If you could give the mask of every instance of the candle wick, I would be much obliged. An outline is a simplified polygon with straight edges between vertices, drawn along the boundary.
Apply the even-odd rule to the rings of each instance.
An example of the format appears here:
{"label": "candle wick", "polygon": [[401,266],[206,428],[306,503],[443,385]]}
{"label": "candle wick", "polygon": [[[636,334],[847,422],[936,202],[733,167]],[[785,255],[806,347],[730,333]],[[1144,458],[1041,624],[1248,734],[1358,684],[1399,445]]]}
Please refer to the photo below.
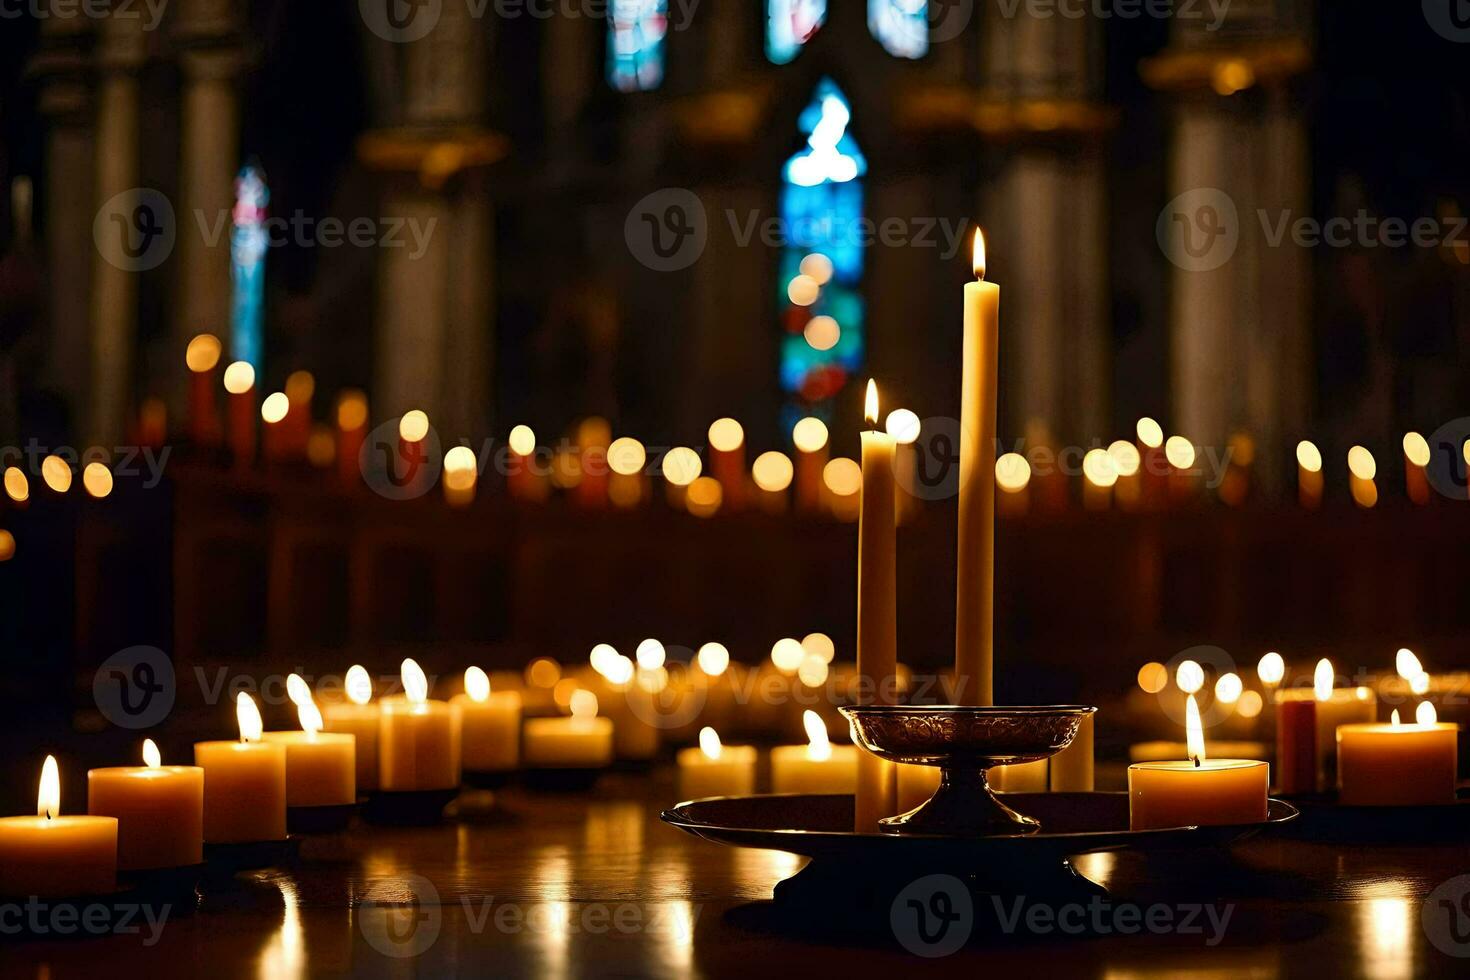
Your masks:
{"label": "candle wick", "polygon": [[1199,757],[1194,757],[1192,761],[1193,761],[1194,767],[1198,769],[1202,766]]}

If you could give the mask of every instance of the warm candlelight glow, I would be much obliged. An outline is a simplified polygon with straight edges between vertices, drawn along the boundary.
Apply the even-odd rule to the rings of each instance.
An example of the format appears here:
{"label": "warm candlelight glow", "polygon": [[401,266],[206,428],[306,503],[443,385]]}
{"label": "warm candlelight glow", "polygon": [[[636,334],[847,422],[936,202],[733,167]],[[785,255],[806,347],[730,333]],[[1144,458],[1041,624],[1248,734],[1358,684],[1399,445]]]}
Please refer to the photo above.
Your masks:
{"label": "warm candlelight glow", "polygon": [[1426,440],[1420,433],[1411,431],[1403,437],[1403,451],[1409,462],[1416,466],[1425,467],[1429,464],[1431,457],[1430,448]]}
{"label": "warm candlelight glow", "polygon": [[528,425],[518,424],[512,428],[509,434],[508,441],[510,449],[516,454],[523,457],[532,455],[536,448],[536,437],[533,431]]}
{"label": "warm candlelight glow", "polygon": [[228,393],[237,395],[247,393],[254,387],[256,375],[254,367],[247,361],[236,361],[227,366],[223,375],[223,385]]}
{"label": "warm candlelight glow", "polygon": [[472,666],[466,669],[464,676],[464,689],[470,700],[476,703],[484,703],[488,701],[491,693],[491,684],[487,673],[478,666]]}
{"label": "warm candlelight glow", "polygon": [[55,492],[64,494],[70,489],[73,478],[72,470],[68,464],[55,454],[46,456],[42,463],[41,470],[43,479],[49,488]]}
{"label": "warm candlelight glow", "polygon": [[299,706],[312,700],[312,694],[308,685],[300,675],[293,673],[288,676],[286,687],[289,700],[295,705]]}
{"label": "warm candlelight glow", "polygon": [[1400,648],[1396,654],[1396,671],[1401,678],[1412,681],[1424,672],[1421,663],[1415,654],[1407,648]]}
{"label": "warm candlelight glow", "polygon": [[793,463],[785,454],[778,451],[769,451],[758,456],[752,467],[752,476],[755,483],[761,490],[769,492],[778,492],[786,490],[792,482],[794,471]]}
{"label": "warm candlelight glow", "polygon": [[[621,656],[611,645],[604,643],[599,643],[594,645],[589,655],[589,663],[594,671],[605,678]],[[468,684],[468,671],[466,677]]]}
{"label": "warm candlelight glow", "polygon": [[984,281],[986,274],[986,248],[984,236],[982,230],[977,226],[973,241],[972,250],[972,267],[976,279]]}
{"label": "warm candlelight glow", "polygon": [[732,418],[720,418],[710,425],[708,432],[708,437],[711,448],[723,452],[732,452],[740,448],[744,442],[744,430],[740,423]]}
{"label": "warm candlelight glow", "polygon": [[191,339],[186,348],[186,365],[189,371],[196,373],[208,372],[216,367],[221,357],[221,344],[217,337],[210,334],[200,334]]}
{"label": "warm candlelight glow", "polygon": [[1411,692],[1417,695],[1422,695],[1428,692],[1431,685],[1431,680],[1430,675],[1426,672],[1422,672],[1408,680]]}
{"label": "warm candlelight glow", "polygon": [[58,764],[54,756],[48,755],[44,762],[38,790],[37,815],[51,819],[58,815],[60,806],[60,785]]}
{"label": "warm candlelight glow", "polygon": [[266,423],[275,424],[284,420],[289,410],[289,400],[284,392],[273,392],[263,401],[261,407],[261,416]]}
{"label": "warm candlelight glow", "polygon": [[114,477],[106,465],[100,462],[95,461],[87,464],[82,473],[82,479],[83,487],[90,496],[96,499],[103,499],[110,495],[114,487]]}
{"label": "warm candlelight glow", "polygon": [[794,673],[800,666],[807,653],[799,641],[793,638],[782,638],[775,643],[770,652],[770,659],[779,671],[786,674]]}
{"label": "warm candlelight glow", "polygon": [[715,760],[720,758],[723,748],[719,736],[713,727],[705,726],[699,732],[699,743],[702,754],[708,759]]}
{"label": "warm candlelight glow", "polygon": [[1376,462],[1371,452],[1361,445],[1355,445],[1348,452],[1348,464],[1351,474],[1361,480],[1368,481],[1373,480],[1376,475]]}
{"label": "warm candlelight glow", "polygon": [[821,419],[809,416],[798,421],[793,428],[792,437],[795,448],[802,452],[811,453],[819,451],[826,446],[829,438],[828,428]]}
{"label": "warm candlelight glow", "polygon": [[727,670],[730,660],[730,655],[727,648],[722,644],[715,642],[708,642],[701,646],[697,654],[696,661],[699,668],[704,674],[712,677],[721,675]]}
{"label": "warm candlelight glow", "polygon": [[1149,662],[1142,666],[1137,673],[1137,682],[1141,690],[1148,694],[1156,694],[1164,690],[1168,683],[1168,671],[1164,664],[1156,662]]}
{"label": "warm candlelight glow", "polygon": [[1242,717],[1249,719],[1257,717],[1263,709],[1264,701],[1260,694],[1254,691],[1245,691],[1236,703],[1236,712]]}
{"label": "warm candlelight glow", "polygon": [[8,561],[14,556],[16,549],[16,545],[14,537],[8,530],[0,529],[0,562]]}
{"label": "warm candlelight glow", "polygon": [[1109,488],[1115,485],[1119,477],[1118,469],[1111,455],[1105,450],[1099,448],[1091,450],[1084,456],[1082,467],[1085,478],[1095,486],[1102,488]]}
{"label": "warm candlelight glow", "polygon": [[365,394],[361,390],[352,389],[341,392],[337,405],[337,421],[339,428],[345,431],[353,431],[366,425],[368,418],[368,402]]}
{"label": "warm candlelight glow", "polygon": [[845,457],[839,457],[828,462],[823,470],[823,480],[828,489],[836,496],[845,497],[857,494],[861,488],[862,482],[861,466],[853,460]]}
{"label": "warm candlelight glow", "polygon": [[699,477],[689,485],[687,493],[687,505],[690,513],[698,517],[709,517],[717,513],[723,501],[723,487],[718,480],[712,477]]}
{"label": "warm candlelight glow", "polygon": [[1031,477],[1031,467],[1025,457],[1017,453],[1007,453],[998,458],[995,465],[995,474],[998,487],[1007,492],[1019,492],[1027,486]]}
{"label": "warm candlelight glow", "polygon": [[1391,725],[1396,727],[1401,725],[1400,713],[1398,709],[1396,708],[1391,711],[1391,717],[1390,721]]}
{"label": "warm candlelight glow", "polygon": [[917,441],[921,433],[921,422],[916,413],[908,409],[901,408],[889,413],[885,425],[887,433],[894,438],[896,443],[902,445],[910,445]]}
{"label": "warm candlelight glow", "polygon": [[344,681],[345,694],[352,703],[359,705],[366,705],[372,698],[372,684],[371,677],[361,665],[352,665],[346,673]]}
{"label": "warm candlelight glow", "polygon": [[1300,467],[1308,472],[1315,473],[1320,472],[1322,465],[1322,460],[1320,451],[1315,444],[1309,441],[1303,440],[1298,445],[1296,449],[1296,457]]}
{"label": "warm candlelight glow", "polygon": [[309,699],[298,705],[298,717],[302,730],[310,735],[314,735],[320,732],[324,726],[322,715],[314,702]]}
{"label": "warm candlelight glow", "polygon": [[820,284],[810,276],[800,273],[788,282],[787,295],[793,305],[801,307],[809,306],[815,302],[820,294]]}
{"label": "warm candlelight glow", "polygon": [[1205,678],[1203,669],[1200,664],[1192,660],[1184,660],[1178,667],[1176,671],[1176,684],[1182,692],[1191,695],[1195,694],[1202,688]]}
{"label": "warm candlelight glow", "polygon": [[608,661],[605,677],[612,685],[624,685],[633,679],[636,672],[636,668],[633,660],[619,654]]}
{"label": "warm candlelight glow", "polygon": [[1149,417],[1143,417],[1136,423],[1136,431],[1139,441],[1149,448],[1155,449],[1164,444],[1164,434],[1162,428],[1155,420]]}
{"label": "warm candlelight glow", "polygon": [[153,769],[161,767],[161,754],[155,742],[150,738],[145,738],[142,748],[142,756],[146,767]]}
{"label": "warm candlelight glow", "polygon": [[1258,676],[1262,683],[1269,686],[1278,685],[1284,677],[1285,667],[1284,659],[1277,652],[1268,652],[1259,659],[1257,670]]}
{"label": "warm candlelight glow", "polygon": [[664,646],[658,639],[649,638],[640,642],[635,651],[636,660],[639,668],[645,670],[654,670],[664,665],[666,660],[666,650]]}
{"label": "warm candlelight glow", "polygon": [[428,682],[425,674],[421,667],[411,658],[406,658],[401,663],[400,672],[406,698],[416,704],[422,704],[428,700]]}
{"label": "warm candlelight glow", "polygon": [[875,381],[870,378],[867,384],[865,398],[865,419],[870,427],[876,427],[880,417],[878,392]]}
{"label": "warm candlelight glow", "polygon": [[1437,712],[1433,703],[1426,701],[1422,701],[1418,706],[1416,710],[1416,723],[1420,725],[1433,725],[1437,723]]}
{"label": "warm candlelight glow", "polygon": [[1165,455],[1170,465],[1177,469],[1184,470],[1190,469],[1194,465],[1196,458],[1196,450],[1194,446],[1187,438],[1178,435],[1169,437],[1165,444]]}
{"label": "warm candlelight glow", "polygon": [[1320,702],[1330,701],[1335,681],[1335,675],[1333,666],[1329,659],[1323,658],[1318,663],[1315,669],[1313,686],[1315,699]]}
{"label": "warm candlelight glow", "polygon": [[550,688],[561,678],[561,667],[554,659],[547,657],[538,657],[529,663],[525,669],[524,674],[528,684],[535,687]]}
{"label": "warm candlelight glow", "polygon": [[808,688],[817,688],[825,684],[830,672],[828,662],[818,656],[807,654],[802,660],[796,671],[798,680]]}
{"label": "warm candlelight glow", "polygon": [[263,723],[258,707],[248,693],[242,691],[237,694],[236,703],[237,720],[241,742],[259,742],[263,731]]}
{"label": "warm candlelight glow", "polygon": [[427,436],[429,428],[429,420],[427,414],[421,410],[415,409],[404,414],[401,418],[399,424],[399,436],[406,443],[416,443],[421,441]]}
{"label": "warm candlelight glow", "polygon": [[1206,756],[1202,722],[1198,705],[1194,696],[1190,694],[1186,701],[1186,737],[1187,753],[1190,760],[1197,767],[1206,760]]}
{"label": "warm candlelight glow", "polygon": [[826,351],[835,347],[841,338],[841,327],[833,317],[826,315],[818,315],[810,319],[803,330],[804,339],[816,351]]}
{"label": "warm candlelight glow", "polygon": [[5,469],[3,480],[6,494],[15,502],[21,503],[29,500],[29,482],[24,472],[16,467],[12,466]]}
{"label": "warm candlelight glow", "polygon": [[815,711],[808,709],[803,712],[803,724],[808,739],[807,757],[815,761],[822,761],[832,758],[832,748],[825,723]]}
{"label": "warm candlelight glow", "polygon": [[572,693],[569,704],[570,713],[576,719],[590,719],[596,717],[598,713],[598,699],[593,692],[583,689],[579,689]]}
{"label": "warm candlelight glow", "polygon": [[835,643],[827,634],[820,632],[814,632],[808,634],[800,641],[803,649],[808,656],[817,657],[825,664],[830,664],[835,658]]}
{"label": "warm candlelight glow", "polygon": [[1130,477],[1137,473],[1141,464],[1141,456],[1135,444],[1126,440],[1116,440],[1107,449],[1107,453],[1111,457],[1119,477]]}
{"label": "warm candlelight glow", "polygon": [[662,470],[666,480],[674,486],[689,487],[702,473],[702,461],[697,453],[686,447],[674,447],[665,454],[662,464]]}
{"label": "warm candlelight glow", "polygon": [[819,284],[824,284],[830,280],[834,269],[832,261],[827,255],[817,252],[804,256],[798,268],[801,273],[810,277]]}
{"label": "warm candlelight glow", "polygon": [[632,476],[641,473],[645,466],[647,457],[645,448],[641,442],[632,437],[620,437],[610,444],[607,451],[607,457],[610,468],[619,475]]}
{"label": "warm candlelight glow", "polygon": [[1240,676],[1233,672],[1222,675],[1217,681],[1215,687],[1215,696],[1217,701],[1224,704],[1234,704],[1240,699],[1243,692],[1243,683]]}

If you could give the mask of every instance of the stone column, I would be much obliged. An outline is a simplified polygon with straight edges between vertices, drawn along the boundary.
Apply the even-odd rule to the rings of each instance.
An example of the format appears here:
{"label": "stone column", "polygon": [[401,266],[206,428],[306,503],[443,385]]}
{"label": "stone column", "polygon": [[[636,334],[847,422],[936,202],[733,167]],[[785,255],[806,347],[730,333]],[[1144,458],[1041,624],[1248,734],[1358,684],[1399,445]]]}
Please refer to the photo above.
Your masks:
{"label": "stone column", "polygon": [[[133,17],[109,17],[101,22],[96,61],[98,72],[96,130],[95,208],[106,209],[103,219],[121,217],[122,224],[96,223],[103,235],[132,235],[129,224],[143,200],[139,186],[139,72],[146,56],[142,19]],[[122,249],[97,248],[92,265],[91,300],[90,400],[86,437],[103,446],[120,445],[131,410],[138,295],[137,273],[118,257]]]}
{"label": "stone column", "polygon": [[[234,80],[240,65],[236,15],[233,0],[181,0],[175,29],[183,78],[180,127],[181,144],[176,316],[168,361],[178,394],[182,392],[183,352],[189,339],[202,331],[216,334],[229,349],[231,281],[229,213],[233,205],[233,183],[241,163],[239,156],[239,121]],[[218,231],[217,240],[206,237]]]}
{"label": "stone column", "polygon": [[92,240],[95,153],[91,113],[90,68],[86,51],[93,22],[84,17],[42,19],[40,48],[32,68],[40,79],[39,106],[47,121],[45,150],[44,217],[49,344],[46,360],[47,384],[63,393],[73,414],[74,424],[84,428],[89,417],[91,327],[90,318],[90,283],[97,250],[87,246]]}

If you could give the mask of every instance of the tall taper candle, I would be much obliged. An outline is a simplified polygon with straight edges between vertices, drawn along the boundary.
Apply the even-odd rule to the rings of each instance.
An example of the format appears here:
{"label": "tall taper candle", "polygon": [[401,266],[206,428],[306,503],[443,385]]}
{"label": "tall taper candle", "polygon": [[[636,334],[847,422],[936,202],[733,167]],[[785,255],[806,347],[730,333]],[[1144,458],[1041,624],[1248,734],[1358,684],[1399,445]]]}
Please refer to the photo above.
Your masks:
{"label": "tall taper candle", "polygon": [[[870,703],[892,703],[896,694],[896,506],[894,464],[896,443],[894,437],[878,429],[879,409],[876,385],[870,379],[866,394],[866,419],[874,429],[862,433],[862,484],[858,550],[857,659],[861,698]],[[859,832],[878,832],[878,819],[897,814],[895,765],[866,752],[860,755],[854,827]]]}
{"label": "tall taper candle", "polygon": [[984,236],[978,228],[974,240],[973,264],[976,280],[964,286],[963,388],[961,413],[957,577],[956,641],[957,704],[985,706],[993,704],[993,635],[994,483],[997,398],[999,285],[984,281],[986,266]]}

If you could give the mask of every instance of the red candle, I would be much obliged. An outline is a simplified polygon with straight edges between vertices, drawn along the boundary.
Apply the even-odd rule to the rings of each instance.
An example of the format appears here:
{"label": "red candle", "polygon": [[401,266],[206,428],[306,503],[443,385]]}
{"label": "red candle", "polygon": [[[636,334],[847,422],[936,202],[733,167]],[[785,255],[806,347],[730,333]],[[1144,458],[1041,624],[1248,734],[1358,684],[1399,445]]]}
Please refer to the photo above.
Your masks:
{"label": "red candle", "polygon": [[535,434],[530,427],[522,424],[514,427],[507,438],[509,451],[506,476],[508,489],[513,498],[524,501],[543,501],[547,494],[546,483],[533,471],[534,459],[537,448]]}
{"label": "red candle", "polygon": [[274,392],[261,403],[261,415],[263,423],[262,449],[264,459],[271,463],[281,462],[290,454],[286,420],[289,409],[289,401],[284,392]]}
{"label": "red candle", "polygon": [[576,499],[579,505],[592,509],[604,508],[608,502],[609,471],[607,459],[607,451],[611,442],[611,432],[609,424],[605,419],[594,416],[581,421],[577,433],[578,456],[582,476],[576,487]]}
{"label": "red candle", "polygon": [[195,445],[206,447],[218,446],[221,434],[214,387],[216,370],[221,356],[221,345],[217,338],[209,334],[200,334],[191,340],[186,350],[186,364],[190,373],[188,400],[188,421],[191,440]]}
{"label": "red candle", "polygon": [[745,499],[745,445],[743,428],[738,421],[732,418],[722,418],[711,424],[707,433],[710,450],[711,474],[722,484],[724,505],[729,509],[738,510],[743,507]]}
{"label": "red candle", "polygon": [[399,455],[403,468],[402,478],[404,485],[414,484],[419,480],[426,461],[426,448],[425,444],[430,428],[430,423],[427,415],[424,411],[415,409],[405,413],[399,420]]}
{"label": "red candle", "polygon": [[1316,703],[1312,700],[1280,700],[1277,704],[1277,772],[1280,791],[1285,794],[1315,792],[1317,781],[1316,728]]}
{"label": "red candle", "polygon": [[291,373],[287,378],[284,389],[288,404],[283,433],[286,453],[289,457],[298,459],[307,456],[312,420],[312,402],[315,386],[314,378],[309,371],[301,370]]}
{"label": "red candle", "polygon": [[224,387],[228,393],[228,443],[237,467],[248,467],[253,460],[256,448],[255,372],[252,365],[243,361],[236,361],[226,368],[223,378]]}
{"label": "red candle", "polygon": [[339,479],[344,488],[352,488],[361,484],[360,454],[366,437],[369,412],[367,397],[361,390],[349,389],[339,395],[336,414],[338,432],[337,463]]}
{"label": "red candle", "polygon": [[797,422],[793,429],[792,438],[796,452],[795,465],[795,497],[798,510],[805,513],[815,513],[820,511],[824,481],[824,470],[829,460],[829,433],[825,424],[817,417],[807,417]]}
{"label": "red candle", "polygon": [[1153,418],[1145,417],[1139,420],[1136,426],[1142,470],[1142,499],[1145,510],[1159,510],[1164,507],[1167,495],[1168,465],[1163,449],[1164,435],[1161,427]]}

